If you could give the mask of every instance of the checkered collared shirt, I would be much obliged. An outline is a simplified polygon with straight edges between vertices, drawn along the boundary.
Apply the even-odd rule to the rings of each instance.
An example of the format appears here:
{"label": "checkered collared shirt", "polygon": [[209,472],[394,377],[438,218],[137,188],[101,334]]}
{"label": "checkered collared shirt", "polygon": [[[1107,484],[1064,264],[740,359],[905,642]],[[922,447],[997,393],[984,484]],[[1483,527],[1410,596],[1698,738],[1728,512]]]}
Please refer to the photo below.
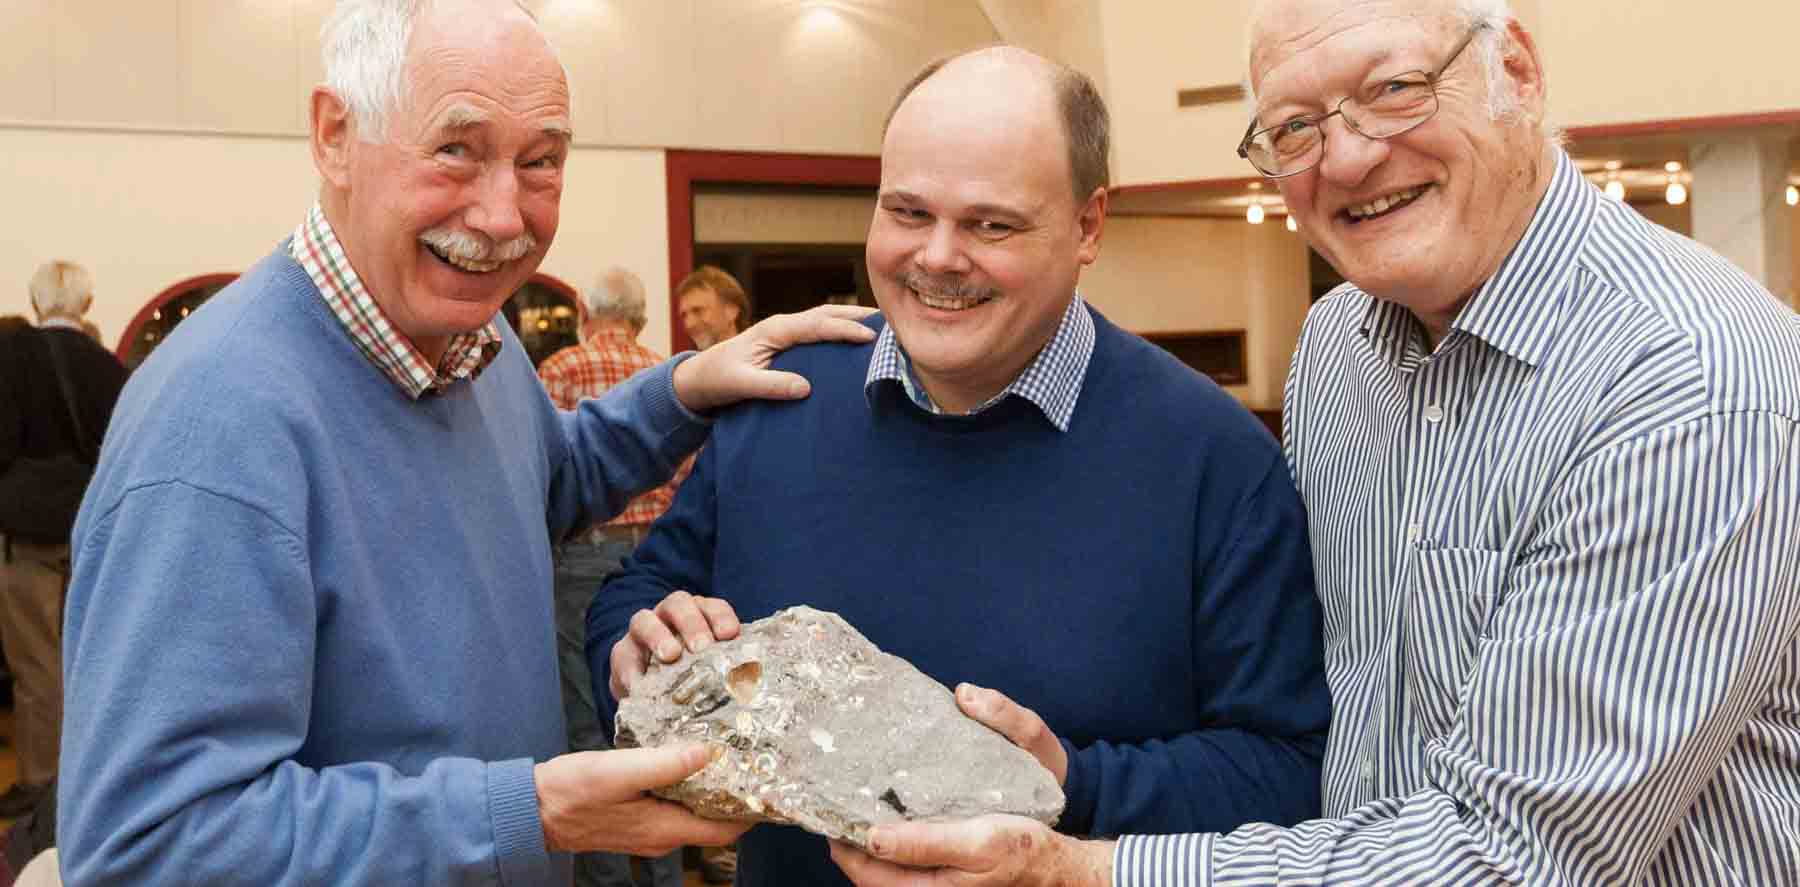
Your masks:
{"label": "checkered collared shirt", "polygon": [[[1033,360],[1004,390],[968,413],[973,415],[991,407],[1009,395],[1017,395],[1038,407],[1048,421],[1060,431],[1067,432],[1095,344],[1095,324],[1081,297],[1077,293],[1072,299],[1051,339]],[[877,382],[887,381],[900,383],[914,404],[933,414],[944,414],[917,380],[891,324],[884,326],[876,341],[865,383],[865,395],[871,395]]]}
{"label": "checkered collared shirt", "polygon": [[[573,410],[582,398],[594,397],[623,382],[635,373],[659,364],[663,360],[661,356],[636,342],[634,337],[621,329],[607,329],[576,345],[561,349],[546,359],[539,368],[539,375],[551,399],[559,408]],[[647,526],[669,508],[676,489],[691,467],[691,458],[668,484],[645,493],[635,499],[606,526]]]}
{"label": "checkered collared shirt", "polygon": [[308,273],[326,303],[364,355],[412,400],[426,393],[441,390],[458,381],[475,378],[498,354],[503,340],[493,321],[476,331],[453,337],[437,367],[433,367],[411,342],[398,332],[359,279],[319,204],[315,203],[292,237],[289,254]]}

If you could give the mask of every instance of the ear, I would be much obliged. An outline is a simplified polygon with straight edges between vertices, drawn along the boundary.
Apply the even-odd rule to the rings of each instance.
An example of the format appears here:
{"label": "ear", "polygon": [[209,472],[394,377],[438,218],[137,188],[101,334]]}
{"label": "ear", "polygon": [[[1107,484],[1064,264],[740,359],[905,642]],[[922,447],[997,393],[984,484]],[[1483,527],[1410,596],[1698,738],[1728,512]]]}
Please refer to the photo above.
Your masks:
{"label": "ear", "polygon": [[1078,222],[1080,238],[1077,255],[1081,264],[1088,265],[1097,260],[1109,196],[1106,186],[1099,186],[1089,197],[1078,217]]}
{"label": "ear", "polygon": [[340,190],[349,188],[350,152],[355,135],[352,131],[352,115],[346,103],[327,87],[321,85],[314,89],[310,98],[310,146],[316,168],[323,179],[332,186]]}
{"label": "ear", "polygon": [[1547,90],[1542,62],[1533,38],[1517,19],[1509,19],[1506,30],[1503,63],[1504,69],[1517,94],[1520,109],[1535,123],[1541,123],[1545,115]]}

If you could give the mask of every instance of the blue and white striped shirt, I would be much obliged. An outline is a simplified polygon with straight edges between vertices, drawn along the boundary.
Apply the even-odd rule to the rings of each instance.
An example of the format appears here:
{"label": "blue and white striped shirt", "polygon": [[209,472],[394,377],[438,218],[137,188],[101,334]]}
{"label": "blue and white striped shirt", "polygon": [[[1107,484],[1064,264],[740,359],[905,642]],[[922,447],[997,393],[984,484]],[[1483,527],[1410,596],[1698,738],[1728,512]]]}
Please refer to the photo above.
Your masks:
{"label": "blue and white striped shirt", "polygon": [[1291,829],[1255,824],[1228,834],[1124,838],[1113,857],[1117,885],[1304,884],[1800,884],[1800,318],[1722,258],[1606,199],[1564,157],[1522,241],[1431,351],[1409,312],[1346,284],[1309,314],[1287,385],[1285,450],[1308,511],[1335,711],[1323,774],[1326,817]]}
{"label": "blue and white striped shirt", "polygon": [[[1006,388],[970,412],[971,416],[988,409],[1009,395],[1016,395],[1035,405],[1059,431],[1067,432],[1095,345],[1095,324],[1079,294],[1074,294],[1052,337],[1038,354]],[[933,414],[943,413],[915,377],[890,323],[880,331],[874,346],[865,385],[866,393],[878,382],[891,381],[900,383],[914,404]]]}

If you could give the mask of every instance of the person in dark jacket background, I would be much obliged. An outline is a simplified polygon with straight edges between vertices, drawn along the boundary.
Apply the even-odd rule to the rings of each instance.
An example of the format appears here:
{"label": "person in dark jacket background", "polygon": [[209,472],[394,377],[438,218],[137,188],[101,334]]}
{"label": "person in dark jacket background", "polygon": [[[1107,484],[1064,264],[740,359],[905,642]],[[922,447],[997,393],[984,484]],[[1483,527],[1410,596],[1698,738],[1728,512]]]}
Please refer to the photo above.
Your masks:
{"label": "person in dark jacket background", "polygon": [[[91,465],[127,374],[119,360],[83,330],[84,317],[93,302],[93,281],[87,269],[69,261],[53,261],[40,266],[28,284],[37,326],[18,318],[0,322],[0,476],[28,472],[65,453]],[[14,735],[19,771],[17,782],[0,795],[0,817],[18,817],[40,801],[56,772],[62,710],[60,661],[61,605],[69,570],[68,526],[27,534],[3,530],[51,512],[52,504],[24,498],[0,503],[0,509],[17,512],[18,522],[0,517],[0,635],[14,678]]]}

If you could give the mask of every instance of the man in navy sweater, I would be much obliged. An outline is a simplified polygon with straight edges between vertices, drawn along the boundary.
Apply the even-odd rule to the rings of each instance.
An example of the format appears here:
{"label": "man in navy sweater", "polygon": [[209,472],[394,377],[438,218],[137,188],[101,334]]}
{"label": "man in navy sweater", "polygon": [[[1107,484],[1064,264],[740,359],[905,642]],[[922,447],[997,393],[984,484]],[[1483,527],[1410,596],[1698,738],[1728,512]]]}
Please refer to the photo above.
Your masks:
{"label": "man in navy sweater", "polygon": [[[1005,733],[1047,762],[1069,798],[1059,829],[1078,835],[1225,829],[1250,821],[1296,822],[1319,813],[1319,764],[1330,706],[1321,668],[1321,627],[1302,509],[1276,445],[1253,417],[1210,382],[1102,317],[1075,294],[1080,268],[1096,259],[1106,207],[1107,112],[1087,77],[1014,48],[976,51],[927,69],[904,91],[885,132],[881,191],[866,250],[882,318],[873,344],[805,346],[777,362],[814,380],[807,402],[741,406],[723,417],[672,508],[590,608],[588,652],[608,716],[652,656],[670,662],[782,607],[802,603],[839,612],[877,644],[945,683],[968,682],[957,694],[969,714],[985,714],[1006,694],[1038,713],[999,724]],[[740,840],[740,886],[844,883],[820,837],[764,825]]]}

